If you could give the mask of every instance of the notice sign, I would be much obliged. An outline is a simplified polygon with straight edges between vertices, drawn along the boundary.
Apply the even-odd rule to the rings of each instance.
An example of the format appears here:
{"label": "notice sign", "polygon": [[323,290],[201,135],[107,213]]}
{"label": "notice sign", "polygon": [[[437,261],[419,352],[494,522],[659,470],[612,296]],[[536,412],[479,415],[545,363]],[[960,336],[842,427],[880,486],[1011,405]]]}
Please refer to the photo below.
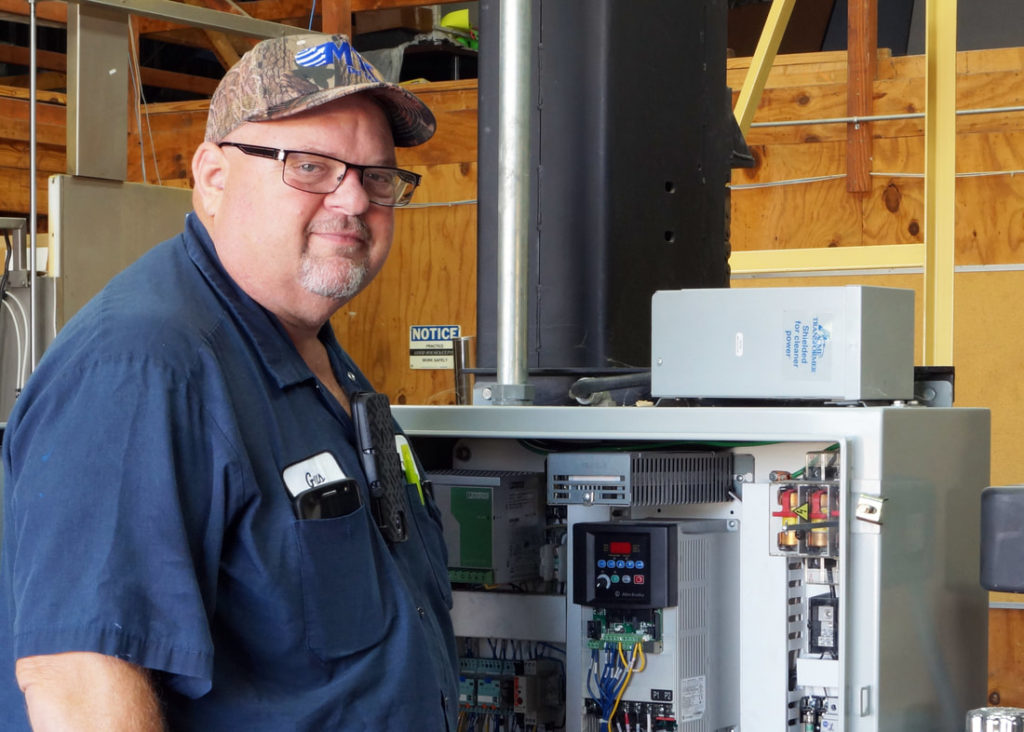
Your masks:
{"label": "notice sign", "polygon": [[410,369],[454,369],[454,357],[452,340],[461,336],[459,325],[418,325],[410,327]]}

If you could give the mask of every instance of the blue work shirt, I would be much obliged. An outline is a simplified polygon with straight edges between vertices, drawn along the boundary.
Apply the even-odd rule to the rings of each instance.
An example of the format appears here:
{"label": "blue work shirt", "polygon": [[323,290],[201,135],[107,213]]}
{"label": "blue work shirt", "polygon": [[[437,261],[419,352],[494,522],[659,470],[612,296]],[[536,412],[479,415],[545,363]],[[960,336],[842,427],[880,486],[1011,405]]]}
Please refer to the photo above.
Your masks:
{"label": "blue work shirt", "polygon": [[[457,661],[450,617],[451,596],[439,516],[432,500],[407,487],[411,512],[408,541],[390,545],[375,526],[351,420],[302,360],[278,320],[241,291],[222,269],[204,226],[190,213],[184,233],[157,246],[118,276],[63,329],[16,402],[3,443],[5,483],[0,615],[0,730],[28,729],[23,699],[13,675],[16,657],[86,650],[113,655],[152,670],[173,730],[454,730],[457,711]],[[322,453],[360,486],[362,506],[342,518],[296,520],[283,471]],[[348,393],[372,388],[325,326],[320,333],[338,380]]]}

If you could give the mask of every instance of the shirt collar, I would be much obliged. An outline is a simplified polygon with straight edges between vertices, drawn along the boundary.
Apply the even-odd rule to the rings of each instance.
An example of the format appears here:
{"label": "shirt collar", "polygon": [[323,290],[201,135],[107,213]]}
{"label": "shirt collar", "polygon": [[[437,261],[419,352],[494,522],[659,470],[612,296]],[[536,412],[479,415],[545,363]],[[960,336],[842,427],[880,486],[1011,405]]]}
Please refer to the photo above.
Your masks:
{"label": "shirt collar", "polygon": [[[264,366],[282,388],[314,378],[313,373],[303,360],[277,317],[254,300],[230,277],[221,264],[214,245],[205,227],[193,211],[186,216],[184,242],[188,255],[210,286],[217,294],[251,341]],[[319,338],[329,344],[337,344],[328,322],[320,330]]]}

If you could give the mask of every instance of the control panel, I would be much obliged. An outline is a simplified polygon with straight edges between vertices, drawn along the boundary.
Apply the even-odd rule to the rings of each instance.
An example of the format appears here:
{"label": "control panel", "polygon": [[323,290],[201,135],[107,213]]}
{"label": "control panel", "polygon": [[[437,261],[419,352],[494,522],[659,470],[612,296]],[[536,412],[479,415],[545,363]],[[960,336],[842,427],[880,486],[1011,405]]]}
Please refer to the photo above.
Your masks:
{"label": "control panel", "polygon": [[658,608],[676,604],[676,527],[669,524],[582,524],[573,526],[574,545],[576,549],[574,556],[573,602],[582,605],[610,608]]}

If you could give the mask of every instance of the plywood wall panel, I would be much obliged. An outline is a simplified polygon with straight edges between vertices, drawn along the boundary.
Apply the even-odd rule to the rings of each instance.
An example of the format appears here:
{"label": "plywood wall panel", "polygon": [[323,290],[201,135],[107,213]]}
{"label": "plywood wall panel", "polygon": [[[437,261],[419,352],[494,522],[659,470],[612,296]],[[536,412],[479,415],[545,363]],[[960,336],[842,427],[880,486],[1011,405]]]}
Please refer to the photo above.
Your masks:
{"label": "plywood wall panel", "polygon": [[[416,325],[459,325],[465,335],[476,335],[476,206],[469,205],[433,205],[396,211],[395,242],[386,266],[371,286],[332,317],[332,325],[344,347],[352,354],[378,390],[387,394],[394,404],[454,404],[454,382],[451,370],[420,370],[409,367],[409,327]],[[451,164],[411,169],[424,175],[424,181],[416,196],[417,202],[430,204],[461,200],[476,193],[476,165]]]}

